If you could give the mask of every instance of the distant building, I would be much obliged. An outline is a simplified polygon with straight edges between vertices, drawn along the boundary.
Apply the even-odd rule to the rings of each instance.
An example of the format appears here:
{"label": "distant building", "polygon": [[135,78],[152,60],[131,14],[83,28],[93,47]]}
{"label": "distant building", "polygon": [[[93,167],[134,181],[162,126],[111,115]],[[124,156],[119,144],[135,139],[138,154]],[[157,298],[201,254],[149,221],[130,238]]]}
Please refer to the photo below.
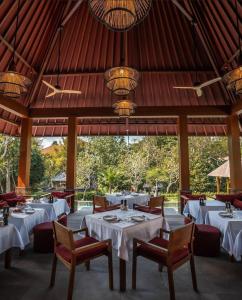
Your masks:
{"label": "distant building", "polygon": [[51,179],[52,185],[52,187],[56,189],[60,189],[60,188],[62,189],[66,187],[66,174],[67,173],[63,172],[58,174],[53,178]]}

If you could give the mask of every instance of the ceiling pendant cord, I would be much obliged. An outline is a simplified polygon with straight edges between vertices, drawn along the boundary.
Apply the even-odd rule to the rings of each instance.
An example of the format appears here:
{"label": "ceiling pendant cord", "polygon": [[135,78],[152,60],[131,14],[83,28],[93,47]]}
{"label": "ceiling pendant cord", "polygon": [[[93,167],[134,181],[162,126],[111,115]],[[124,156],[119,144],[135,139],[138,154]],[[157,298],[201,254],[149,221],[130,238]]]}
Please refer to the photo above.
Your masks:
{"label": "ceiling pendant cord", "polygon": [[14,35],[13,49],[13,53],[11,58],[9,66],[11,70],[12,69],[15,70],[16,68],[15,61],[16,45],[16,41],[19,24],[19,20],[20,6],[20,0],[18,0],[17,12],[16,19],[16,25]]}
{"label": "ceiling pendant cord", "polygon": [[124,42],[124,33],[122,32],[120,32],[120,65],[121,67],[125,66],[125,57]]}

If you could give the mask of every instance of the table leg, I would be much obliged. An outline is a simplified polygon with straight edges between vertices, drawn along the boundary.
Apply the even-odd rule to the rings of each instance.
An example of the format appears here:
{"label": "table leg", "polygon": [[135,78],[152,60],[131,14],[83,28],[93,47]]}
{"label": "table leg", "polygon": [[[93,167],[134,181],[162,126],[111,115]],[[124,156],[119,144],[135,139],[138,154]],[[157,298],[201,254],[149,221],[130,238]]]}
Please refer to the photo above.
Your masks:
{"label": "table leg", "polygon": [[120,292],[122,292],[126,291],[126,261],[120,258],[119,260],[120,262]]}
{"label": "table leg", "polygon": [[7,269],[11,267],[11,249],[8,249],[5,253],[5,268]]}

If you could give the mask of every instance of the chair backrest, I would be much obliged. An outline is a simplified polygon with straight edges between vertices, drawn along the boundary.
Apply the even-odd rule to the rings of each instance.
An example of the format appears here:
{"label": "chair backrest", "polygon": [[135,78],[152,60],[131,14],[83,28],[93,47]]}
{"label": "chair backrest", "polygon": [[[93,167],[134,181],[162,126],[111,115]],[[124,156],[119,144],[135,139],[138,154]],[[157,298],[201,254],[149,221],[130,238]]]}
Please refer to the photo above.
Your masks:
{"label": "chair backrest", "polygon": [[149,203],[149,207],[152,208],[161,207],[161,213],[163,217],[164,215],[164,204],[165,198],[164,196],[160,196],[158,197],[154,197],[150,198]]}
{"label": "chair backrest", "polygon": [[74,250],[75,248],[72,230],[69,229],[63,225],[55,221],[53,223],[54,236],[55,242],[56,244],[60,244],[62,245],[69,250]]}
{"label": "chair backrest", "polygon": [[193,238],[194,234],[194,223],[192,222],[189,223],[175,230],[171,231],[169,240],[168,249],[168,256],[172,256],[174,254],[178,252],[176,251],[187,249],[188,249],[190,253],[192,249]]}
{"label": "chair backrest", "polygon": [[154,197],[150,198],[149,203],[149,207],[153,208],[158,207],[163,207],[164,205],[164,200],[165,200],[164,196],[160,196],[158,197]]}
{"label": "chair backrest", "polygon": [[106,197],[100,196],[95,195],[93,198],[93,205],[94,209],[96,205],[97,206],[105,208],[107,207],[107,202]]}

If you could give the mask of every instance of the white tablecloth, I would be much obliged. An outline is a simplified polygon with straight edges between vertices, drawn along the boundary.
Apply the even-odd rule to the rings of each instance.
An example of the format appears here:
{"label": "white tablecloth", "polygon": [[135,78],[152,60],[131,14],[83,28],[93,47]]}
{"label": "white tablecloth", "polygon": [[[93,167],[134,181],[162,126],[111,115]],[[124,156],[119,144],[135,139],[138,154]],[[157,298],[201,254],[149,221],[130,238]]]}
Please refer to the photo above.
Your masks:
{"label": "white tablecloth", "polygon": [[233,249],[233,255],[236,260],[239,261],[241,260],[242,252],[242,229],[237,235],[235,241]]}
{"label": "white tablecloth", "polygon": [[33,227],[38,224],[45,222],[48,218],[46,211],[43,209],[36,209],[35,213],[31,214],[19,213],[12,213],[10,217],[9,218],[9,224],[14,224],[19,232],[23,242],[24,247],[25,246],[30,243],[30,240],[29,236],[32,232]]}
{"label": "white tablecloth", "polygon": [[133,194],[127,195],[111,194],[107,194],[106,197],[107,200],[113,204],[118,204],[122,201],[120,200],[127,200],[127,203],[129,208],[133,208],[133,204],[135,204],[146,205],[150,198],[150,196],[146,194]]}
{"label": "white tablecloth", "polygon": [[40,199],[41,203],[29,203],[27,204],[34,208],[41,208],[45,210],[47,214],[48,218],[48,221],[52,221],[57,219],[59,215],[63,214],[64,213],[68,214],[70,213],[70,209],[65,199],[57,199],[57,201],[53,203],[48,203],[48,199]]}
{"label": "white tablecloth", "polygon": [[223,218],[219,216],[219,212],[213,211],[209,211],[206,216],[205,222],[217,228],[221,231],[222,235],[222,246],[230,255],[234,255],[235,259],[239,260],[238,259],[238,253],[242,253],[242,242],[240,242],[239,238],[239,236],[237,242],[236,240],[238,235],[242,229],[242,211],[235,211],[234,213],[234,217],[233,219],[227,218]]}
{"label": "white tablecloth", "polygon": [[2,227],[0,227],[0,253],[2,253],[9,249],[14,247],[18,247],[22,249],[24,249],[24,245],[21,237],[19,232],[13,224],[9,224],[9,225]]}
{"label": "white tablecloth", "polygon": [[[85,216],[84,222],[83,226],[87,226],[90,236],[100,240],[112,239],[112,243],[113,249],[117,250],[117,256],[127,261],[129,260],[129,255],[132,249],[133,243],[133,238],[142,239],[140,240],[148,241],[153,238],[157,236],[160,228],[168,229],[168,225],[165,220],[161,215],[155,215],[144,213],[134,210],[130,210],[126,212],[119,210],[115,210],[111,212],[112,215],[116,215],[124,221],[117,223],[110,223],[103,220],[103,216],[111,214],[109,212],[99,213]],[[127,220],[132,216],[136,216],[138,215],[145,215],[149,219],[141,223],[134,223]]]}
{"label": "white tablecloth", "polygon": [[200,204],[199,200],[188,200],[184,208],[183,214],[185,215],[190,214],[196,220],[196,224],[204,224],[205,222],[205,218],[208,211],[221,211],[225,210],[225,203],[222,202],[217,200],[209,200],[205,201],[206,205],[204,206],[200,206]]}

